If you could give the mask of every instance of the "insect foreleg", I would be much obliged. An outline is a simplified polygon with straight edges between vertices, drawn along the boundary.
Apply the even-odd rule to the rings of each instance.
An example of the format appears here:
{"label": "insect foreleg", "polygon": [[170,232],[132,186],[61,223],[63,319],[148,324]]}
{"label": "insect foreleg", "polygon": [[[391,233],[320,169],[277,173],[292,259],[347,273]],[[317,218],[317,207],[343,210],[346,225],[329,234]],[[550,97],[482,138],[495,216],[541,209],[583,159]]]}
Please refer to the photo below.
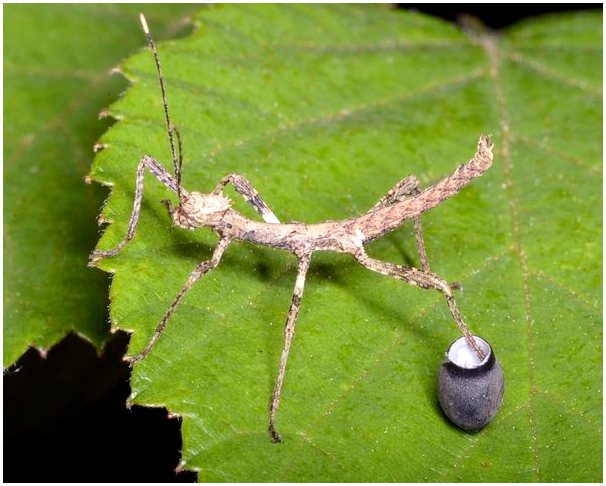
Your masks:
{"label": "insect foreleg", "polygon": [[201,262],[192,272],[189,276],[185,284],[175,298],[165,315],[160,322],[145,349],[133,357],[125,358],[125,361],[133,364],[145,358],[161,335],[179,303],[187,292],[200,278],[218,265],[225,250],[232,239],[222,237],[219,241],[211,259]]}
{"label": "insect foreleg", "polygon": [[443,293],[447,301],[449,309],[457,325],[460,329],[467,341],[469,345],[475,352],[482,361],[485,357],[484,352],[479,348],[467,326],[464,322],[456,304],[451,286],[445,281],[438,276],[428,271],[416,269],[378,260],[368,256],[364,250],[360,250],[354,255],[358,262],[367,268],[378,273],[402,280],[412,285],[427,289],[433,289],[438,290]]}
{"label": "insect foreleg", "polygon": [[237,192],[241,194],[250,205],[260,214],[264,221],[268,223],[279,224],[280,222],[273,212],[265,202],[258,192],[246,178],[238,174],[229,174],[219,182],[213,191],[213,194],[222,194],[222,192],[228,183],[232,183]]}
{"label": "insect foreleg", "polygon": [[276,414],[280,401],[281,391],[284,379],[286,366],[290,348],[294,334],[299,309],[304,287],[306,275],[309,268],[311,258],[311,254],[306,254],[299,257],[298,268],[298,273],[296,281],[291,304],[284,332],[284,341],[279,370],[275,384],[270,405],[269,424],[269,433],[272,441],[275,443],[281,442],[281,438],[275,427],[275,422]]}
{"label": "insect foreleg", "polygon": [[[139,218],[144,186],[144,173],[146,168],[163,184],[174,192],[178,193],[178,185],[173,178],[160,163],[150,156],[145,155],[140,161],[137,168],[133,208],[125,237],[116,247],[110,250],[96,250],[90,254],[88,266],[93,266],[99,260],[103,258],[114,256],[120,252],[133,237]],[[186,191],[181,189],[181,194],[187,195]]]}

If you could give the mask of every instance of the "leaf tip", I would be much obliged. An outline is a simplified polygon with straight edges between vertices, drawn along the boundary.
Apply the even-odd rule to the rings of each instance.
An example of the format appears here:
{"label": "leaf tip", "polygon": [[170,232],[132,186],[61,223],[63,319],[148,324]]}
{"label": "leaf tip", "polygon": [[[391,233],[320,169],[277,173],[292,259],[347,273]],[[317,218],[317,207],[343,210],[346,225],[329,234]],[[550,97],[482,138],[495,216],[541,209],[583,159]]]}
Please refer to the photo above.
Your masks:
{"label": "leaf tip", "polygon": [[37,350],[40,356],[43,360],[47,358],[49,349],[45,347],[36,347]]}
{"label": "leaf tip", "polygon": [[98,119],[100,119],[100,120],[111,116],[111,115],[109,111],[110,110],[104,109],[100,111],[98,115]]}
{"label": "leaf tip", "polygon": [[95,154],[107,147],[107,144],[100,142],[98,142],[93,145],[93,151]]}

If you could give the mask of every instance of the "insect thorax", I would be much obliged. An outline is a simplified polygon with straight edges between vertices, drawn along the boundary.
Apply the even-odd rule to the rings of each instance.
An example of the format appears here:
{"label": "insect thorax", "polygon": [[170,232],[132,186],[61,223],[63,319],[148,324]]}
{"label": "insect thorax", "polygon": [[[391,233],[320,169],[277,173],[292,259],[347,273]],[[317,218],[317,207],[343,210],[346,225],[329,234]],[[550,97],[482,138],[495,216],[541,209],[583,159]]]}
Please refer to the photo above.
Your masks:
{"label": "insect thorax", "polygon": [[211,194],[205,194],[197,192],[191,192],[181,202],[179,206],[170,211],[171,217],[177,226],[187,229],[193,229],[208,226],[212,226],[220,222],[224,214],[231,206],[231,200],[221,195]]}

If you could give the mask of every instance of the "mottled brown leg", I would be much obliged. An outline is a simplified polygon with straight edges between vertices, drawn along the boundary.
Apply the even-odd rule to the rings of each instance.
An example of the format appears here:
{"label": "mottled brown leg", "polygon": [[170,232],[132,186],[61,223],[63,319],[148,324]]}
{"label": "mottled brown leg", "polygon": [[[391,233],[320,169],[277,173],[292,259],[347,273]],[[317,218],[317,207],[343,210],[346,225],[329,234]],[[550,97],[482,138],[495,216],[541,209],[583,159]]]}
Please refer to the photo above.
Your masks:
{"label": "mottled brown leg", "polygon": [[379,200],[371,210],[373,210],[388,206],[419,192],[418,190],[419,184],[418,180],[415,176],[411,175],[399,181]]}
{"label": "mottled brown leg", "polygon": [[298,268],[298,273],[296,281],[291,304],[284,332],[284,341],[279,370],[275,384],[270,405],[269,422],[269,432],[272,442],[276,443],[281,442],[281,438],[275,427],[275,421],[276,415],[280,401],[281,392],[290,348],[295,330],[296,322],[304,287],[306,274],[309,268],[311,258],[311,254],[307,254],[299,257]]}
{"label": "mottled brown leg", "polygon": [[176,297],[157,327],[149,342],[143,351],[132,357],[128,357],[123,359],[133,365],[145,358],[161,335],[179,303],[187,292],[199,278],[217,266],[224,252],[231,240],[227,238],[221,238],[214,251],[212,258],[199,264],[189,276],[185,284]]}
{"label": "mottled brown leg", "polygon": [[407,267],[377,260],[368,256],[363,249],[354,255],[358,262],[373,271],[395,278],[402,280],[414,286],[420,287],[424,289],[433,289],[438,290],[444,294],[450,311],[456,323],[462,332],[468,343],[482,361],[485,357],[484,352],[479,348],[467,326],[464,322],[456,304],[452,289],[450,285],[438,276],[426,270],[421,270],[411,267]]}
{"label": "mottled brown leg", "polygon": [[[421,224],[420,216],[416,216],[413,221],[414,223],[415,239],[420,259],[421,267],[425,272],[429,272],[430,270],[427,258]],[[408,177],[409,182],[405,188],[406,192],[403,194],[410,196],[415,196],[419,194],[419,182],[413,175]]]}
{"label": "mottled brown leg", "polygon": [[[419,187],[419,182],[416,177],[411,175],[396,183],[392,189],[384,196],[380,200],[372,209],[382,208],[388,206],[408,197],[416,196],[420,192]],[[421,268],[425,271],[429,271],[429,266],[426,254],[420,218],[418,215],[414,220],[414,224],[415,238],[421,264]]]}
{"label": "mottled brown leg", "polygon": [[266,203],[258,192],[246,178],[238,174],[229,174],[219,182],[213,191],[213,194],[222,194],[222,192],[228,183],[232,183],[237,192],[242,195],[245,199],[261,216],[266,223],[279,224],[280,222],[276,216]]}
{"label": "mottled brown leg", "polygon": [[114,256],[120,252],[132,238],[134,235],[138,222],[143,194],[144,174],[146,168],[164,185],[176,193],[187,194],[182,188],[179,190],[178,184],[162,165],[150,156],[144,156],[140,161],[137,168],[136,178],[135,193],[133,208],[127,230],[127,233],[123,240],[114,248],[110,250],[95,250],[90,254],[88,266],[92,267],[100,259]]}
{"label": "mottled brown leg", "polygon": [[420,259],[421,267],[425,272],[429,272],[430,270],[427,258],[426,253],[420,218],[419,216],[414,218],[414,222],[415,238]]}

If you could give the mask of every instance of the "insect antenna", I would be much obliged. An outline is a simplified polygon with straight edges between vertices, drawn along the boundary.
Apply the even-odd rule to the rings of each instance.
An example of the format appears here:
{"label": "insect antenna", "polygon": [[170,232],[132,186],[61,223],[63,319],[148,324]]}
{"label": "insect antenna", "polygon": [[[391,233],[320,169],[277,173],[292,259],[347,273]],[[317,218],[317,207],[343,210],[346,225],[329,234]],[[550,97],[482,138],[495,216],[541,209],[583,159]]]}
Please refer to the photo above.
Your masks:
{"label": "insect antenna", "polygon": [[181,189],[180,185],[181,179],[181,173],[183,157],[182,139],[179,131],[177,127],[174,127],[174,132],[176,136],[177,140],[178,163],[175,167],[176,176],[178,188],[179,198],[180,200],[180,193]]}
{"label": "insect antenna", "polygon": [[[170,145],[177,187],[177,194],[180,202],[181,198],[181,183],[182,161],[182,147],[180,135],[178,131],[173,125],[170,118],[166,91],[159,58],[155,43],[152,37],[146,20],[143,14],[140,12],[140,21],[149,46],[152,51],[154,57],[163,103],[165,118],[167,126]],[[178,144],[176,148],[173,133],[177,133],[176,134]]]}

